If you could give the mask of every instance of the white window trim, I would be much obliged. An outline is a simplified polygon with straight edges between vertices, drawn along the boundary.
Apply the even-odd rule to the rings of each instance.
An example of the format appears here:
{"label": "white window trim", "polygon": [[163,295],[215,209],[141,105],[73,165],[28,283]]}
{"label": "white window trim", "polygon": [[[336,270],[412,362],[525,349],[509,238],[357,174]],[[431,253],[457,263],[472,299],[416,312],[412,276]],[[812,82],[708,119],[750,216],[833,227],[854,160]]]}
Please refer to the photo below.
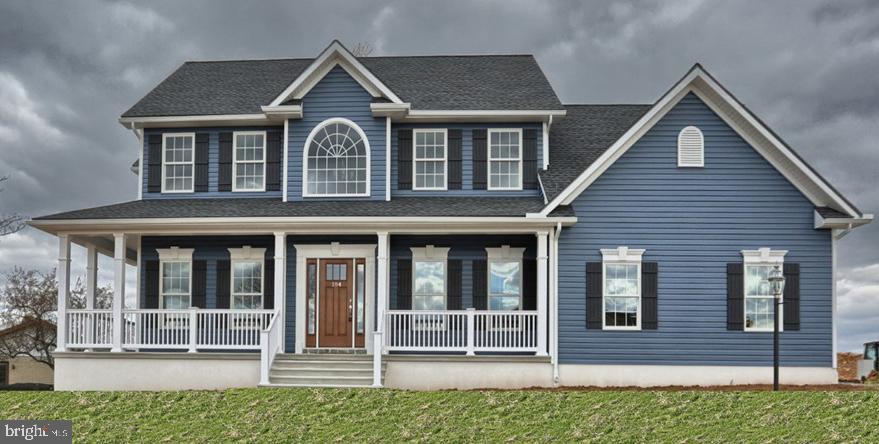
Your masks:
{"label": "white window trim", "polygon": [[487,255],[487,272],[488,276],[486,284],[487,286],[486,293],[487,297],[486,306],[486,310],[491,311],[491,299],[492,295],[491,288],[491,266],[492,262],[513,262],[518,261],[520,269],[519,278],[519,302],[517,311],[523,311],[524,275],[524,265],[523,260],[525,248],[518,247],[512,249],[508,244],[501,247],[497,248],[485,248]]}
{"label": "white window trim", "polygon": [[[234,299],[236,295],[234,284],[234,267],[236,263],[245,263],[258,262],[261,264],[260,269],[260,281],[261,285],[259,294],[260,300],[259,308],[263,307],[265,302],[265,252],[266,248],[253,248],[250,246],[244,246],[240,248],[228,248],[230,255],[230,308],[234,307]],[[244,294],[237,294],[241,296],[253,296],[252,292]]]}
{"label": "white window trim", "polygon": [[[232,192],[264,192],[266,188],[267,162],[267,131],[237,131],[233,133],[233,144],[232,148],[233,152],[232,175]],[[262,184],[260,188],[250,189],[239,189],[237,186],[237,167],[238,163],[245,164],[257,164],[262,163],[263,167]],[[238,148],[237,143],[239,135],[247,136],[248,135],[261,135],[263,140],[262,149],[262,161],[237,160],[237,154]]]}
{"label": "white window trim", "polygon": [[[677,141],[678,163],[678,167],[687,168],[695,168],[704,167],[705,146],[704,141],[704,133],[696,126],[691,125],[683,128],[678,134]],[[697,130],[700,141],[700,158],[699,163],[687,164],[682,162],[681,151],[681,138],[684,132],[691,129]]]}
{"label": "white window trim", "polygon": [[[427,245],[424,247],[411,247],[412,257],[412,271],[413,273],[411,294],[414,300],[416,293],[416,286],[415,271],[417,262],[443,262],[443,291],[444,309],[448,308],[448,253],[451,249],[447,247],[436,247],[432,245]],[[412,311],[420,311],[414,309]]]}
{"label": "white window trim", "polygon": [[[523,190],[523,184],[524,180],[523,175],[523,133],[522,128],[491,128],[487,130],[487,137],[486,144],[487,148],[486,159],[486,182],[487,190],[498,191],[514,191]],[[519,180],[519,187],[491,187],[491,165],[492,161],[509,161],[516,160],[512,158],[492,159],[491,152],[491,134],[500,132],[513,132],[518,134],[519,142],[518,170]]]}
{"label": "white window trim", "polygon": [[[164,194],[193,193],[195,185],[195,159],[196,155],[195,136],[195,132],[187,132],[183,133],[162,133],[162,169],[161,192]],[[187,190],[166,190],[166,165],[191,165],[192,169],[192,187]],[[168,163],[166,159],[166,149],[167,139],[172,137],[190,137],[192,141],[191,147],[192,151],[191,162],[178,162]],[[140,168],[144,168],[142,164]]]}
{"label": "white window trim", "polygon": [[[371,192],[371,148],[366,134],[359,125],[349,119],[343,118],[329,118],[319,123],[312,129],[307,138],[303,147],[302,180],[302,197],[369,197]],[[311,143],[316,133],[326,126],[335,123],[342,123],[351,126],[359,135],[364,142],[366,150],[366,163],[365,192],[360,194],[313,194],[308,192],[308,154]]]}
{"label": "white window trim", "polygon": [[[773,327],[765,328],[751,328],[747,327],[747,301],[749,298],[747,294],[747,268],[750,266],[773,266],[777,265],[783,268],[784,258],[788,251],[786,250],[773,250],[767,247],[764,247],[757,250],[742,250],[743,262],[743,329],[746,332],[773,332]],[[784,319],[783,321],[784,313],[783,309],[779,311],[779,332],[783,331]],[[768,299],[764,296],[752,296],[751,299]],[[775,304],[775,296],[770,296],[769,298]],[[773,310],[777,307],[773,304]]]}
{"label": "white window trim", "polygon": [[[645,249],[631,249],[625,246],[621,246],[615,249],[601,249],[602,259],[602,329],[612,331],[640,331],[642,327],[642,259]],[[606,326],[605,298],[607,294],[606,284],[607,264],[637,264],[638,284],[636,326]]]}
{"label": "white window trim", "polygon": [[[420,129],[413,129],[412,142],[412,189],[416,191],[444,191],[448,189],[448,130],[445,128],[438,128],[434,129],[426,128]],[[417,187],[416,166],[419,161],[426,162],[433,162],[443,160],[444,174],[444,181],[442,187]],[[442,133],[444,138],[444,144],[443,148],[444,156],[441,158],[418,159],[416,155],[417,151],[417,137],[418,133]]]}
{"label": "white window trim", "polygon": [[160,265],[159,270],[159,308],[164,310],[164,287],[163,285],[164,267],[166,263],[189,263],[189,279],[188,286],[189,306],[192,307],[192,278],[193,270],[192,266],[194,249],[184,249],[176,247],[171,247],[166,249],[156,249],[159,256]]}

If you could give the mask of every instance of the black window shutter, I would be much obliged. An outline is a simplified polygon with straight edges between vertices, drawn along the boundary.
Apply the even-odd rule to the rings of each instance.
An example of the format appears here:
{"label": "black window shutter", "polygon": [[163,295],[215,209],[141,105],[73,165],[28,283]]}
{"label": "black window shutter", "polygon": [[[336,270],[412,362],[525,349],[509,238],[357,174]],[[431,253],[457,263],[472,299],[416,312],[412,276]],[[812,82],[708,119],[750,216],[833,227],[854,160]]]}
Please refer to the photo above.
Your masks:
{"label": "black window shutter", "polygon": [[149,309],[155,309],[159,308],[159,286],[160,282],[159,271],[159,260],[146,260],[144,263],[144,288],[145,294],[142,308]]}
{"label": "black window shutter", "polygon": [[744,330],[744,294],[743,267],[743,263],[727,263],[727,329],[740,331]]}
{"label": "black window shutter", "polygon": [[222,259],[217,261],[217,280],[216,284],[217,290],[217,308],[224,309],[230,308],[230,287],[231,283],[230,270],[230,261]]}
{"label": "black window shutter", "polygon": [[473,305],[476,310],[487,310],[487,261],[484,259],[478,259],[472,261],[472,289]]}
{"label": "black window shutter", "polygon": [[397,151],[398,189],[403,190],[412,190],[412,155],[413,157],[412,133],[412,129],[399,129],[397,132],[398,142]]}
{"label": "black window shutter", "polygon": [[208,192],[208,162],[209,140],[209,133],[197,133],[195,137],[195,153],[194,192]]}
{"label": "black window shutter", "polygon": [[206,261],[202,260],[194,260],[192,264],[192,285],[191,306],[201,308],[206,308]]}
{"label": "black window shutter", "polygon": [[644,262],[641,266],[641,292],[642,314],[641,327],[645,330],[656,330],[658,327],[658,264],[655,262]]}
{"label": "black window shutter", "polygon": [[536,280],[537,270],[537,262],[535,258],[523,258],[523,264],[522,277],[523,281],[522,286],[522,310],[536,310],[537,300],[537,284]]}
{"label": "black window shutter", "polygon": [[274,309],[274,259],[265,259],[264,266],[263,299],[263,309]]}
{"label": "black window shutter", "polygon": [[785,263],[783,266],[783,274],[785,278],[785,285],[783,297],[783,322],[785,331],[800,331],[800,265],[796,263]]}
{"label": "black window shutter", "polygon": [[488,148],[487,143],[487,129],[475,129],[472,131],[473,167],[473,189],[478,189],[483,190],[487,188],[487,152]]}
{"label": "black window shutter", "polygon": [[537,129],[523,129],[523,163],[522,167],[523,175],[523,189],[538,189],[537,168]]}
{"label": "black window shutter", "polygon": [[266,134],[266,191],[278,191],[281,189],[282,165],[281,161],[283,154],[282,132],[278,131],[268,131]]}
{"label": "black window shutter", "polygon": [[412,304],[412,261],[409,259],[399,259],[397,262],[397,288],[396,309],[405,310],[411,310]]}
{"label": "black window shutter", "polygon": [[587,329],[603,329],[603,324],[602,320],[603,312],[603,288],[602,284],[603,274],[601,262],[590,262],[586,264],[586,325]]}
{"label": "black window shutter", "polygon": [[148,179],[147,188],[147,192],[153,193],[157,193],[161,192],[162,173],[162,134],[150,134],[148,137],[148,152],[147,175]]}
{"label": "black window shutter", "polygon": [[462,130],[458,129],[448,129],[448,189],[453,190],[458,190],[462,189]]}
{"label": "black window shutter", "polygon": [[229,132],[219,132],[219,167],[218,190],[221,191],[232,191],[232,177],[233,139],[233,133]]}
{"label": "black window shutter", "polygon": [[447,310],[462,310],[462,261],[458,259],[452,259],[447,261],[448,271],[448,290]]}

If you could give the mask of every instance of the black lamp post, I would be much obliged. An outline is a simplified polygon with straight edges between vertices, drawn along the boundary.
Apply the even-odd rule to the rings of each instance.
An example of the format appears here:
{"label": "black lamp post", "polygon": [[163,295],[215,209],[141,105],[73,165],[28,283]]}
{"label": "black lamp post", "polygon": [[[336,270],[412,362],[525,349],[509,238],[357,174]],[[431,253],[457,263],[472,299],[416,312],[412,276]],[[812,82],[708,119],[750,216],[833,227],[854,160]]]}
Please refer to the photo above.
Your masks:
{"label": "black lamp post", "polygon": [[767,280],[769,281],[770,287],[775,299],[774,310],[774,324],[773,347],[774,370],[773,377],[773,391],[779,391],[779,318],[780,311],[782,307],[783,301],[782,297],[785,284],[785,279],[782,271],[780,265],[776,265],[770,272]]}

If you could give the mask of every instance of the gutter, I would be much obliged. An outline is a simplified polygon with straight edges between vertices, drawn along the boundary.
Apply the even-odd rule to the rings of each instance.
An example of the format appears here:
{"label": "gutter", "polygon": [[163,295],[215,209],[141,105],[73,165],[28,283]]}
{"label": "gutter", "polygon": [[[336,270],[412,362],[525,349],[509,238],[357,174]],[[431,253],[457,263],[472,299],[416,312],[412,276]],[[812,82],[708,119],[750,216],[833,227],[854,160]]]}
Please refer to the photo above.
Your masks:
{"label": "gutter", "polygon": [[552,327],[552,351],[551,355],[553,371],[553,385],[556,386],[560,383],[558,349],[558,303],[558,250],[559,240],[562,229],[562,223],[558,222],[553,233],[553,238],[551,256],[553,266],[551,270],[552,272],[550,289],[552,304],[551,310],[553,318]]}

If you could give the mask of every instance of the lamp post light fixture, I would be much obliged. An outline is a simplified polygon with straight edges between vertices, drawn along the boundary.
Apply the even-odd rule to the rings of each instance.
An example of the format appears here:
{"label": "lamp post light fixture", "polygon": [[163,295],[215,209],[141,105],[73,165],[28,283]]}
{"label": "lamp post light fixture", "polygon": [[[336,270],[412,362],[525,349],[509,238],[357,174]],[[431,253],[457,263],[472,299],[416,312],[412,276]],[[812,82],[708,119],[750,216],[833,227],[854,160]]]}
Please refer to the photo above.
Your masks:
{"label": "lamp post light fixture", "polygon": [[779,391],[779,324],[780,312],[783,302],[783,293],[785,285],[785,279],[780,265],[775,265],[769,274],[767,279],[775,299],[774,310],[774,324],[773,347],[774,372],[773,375],[773,391]]}

